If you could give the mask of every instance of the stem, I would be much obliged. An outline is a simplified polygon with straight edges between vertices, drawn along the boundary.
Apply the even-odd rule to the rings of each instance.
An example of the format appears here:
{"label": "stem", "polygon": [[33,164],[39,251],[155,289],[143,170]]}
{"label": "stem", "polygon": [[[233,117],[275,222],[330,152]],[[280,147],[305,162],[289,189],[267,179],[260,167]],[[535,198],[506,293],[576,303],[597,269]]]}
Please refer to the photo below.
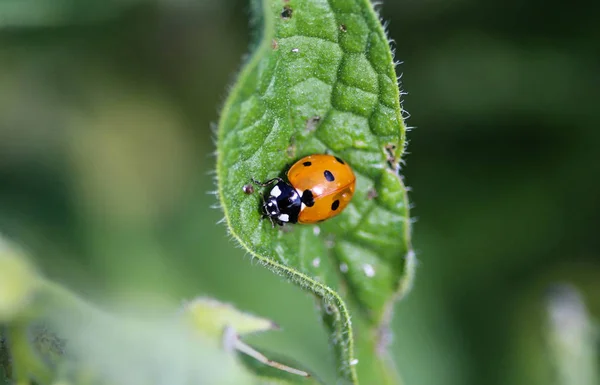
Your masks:
{"label": "stem", "polygon": [[[366,322],[360,322],[357,329],[355,344],[358,360],[356,364],[359,377],[361,383],[366,383],[382,385],[402,385],[403,383],[395,364],[388,351],[380,346],[379,337],[379,331],[367,327]],[[359,321],[356,316],[353,319],[355,324]]]}

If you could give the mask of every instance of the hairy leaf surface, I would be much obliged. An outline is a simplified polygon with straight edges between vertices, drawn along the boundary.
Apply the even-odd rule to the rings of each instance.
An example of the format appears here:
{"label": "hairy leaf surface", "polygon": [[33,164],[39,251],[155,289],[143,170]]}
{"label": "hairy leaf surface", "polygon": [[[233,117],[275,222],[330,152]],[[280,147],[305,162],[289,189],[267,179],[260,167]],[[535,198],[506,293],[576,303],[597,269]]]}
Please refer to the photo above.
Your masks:
{"label": "hairy leaf surface", "polygon": [[[356,383],[353,337],[346,299],[355,304],[373,334],[388,322],[392,301],[409,286],[414,257],[411,250],[409,208],[405,188],[399,174],[399,164],[405,142],[405,132],[392,56],[387,39],[377,16],[369,0],[262,0],[253,2],[262,30],[258,46],[240,74],[223,110],[219,124],[217,170],[219,194],[230,231],[251,254],[276,273],[287,277],[322,299],[323,318],[331,328],[340,366],[340,377],[351,383]],[[352,201],[342,214],[317,225],[295,225],[272,229],[270,221],[261,219],[262,188],[248,195],[243,188],[251,179],[266,180],[277,176],[284,177],[287,169],[302,156],[316,153],[330,153],[343,159],[351,165],[357,177],[357,190]]]}

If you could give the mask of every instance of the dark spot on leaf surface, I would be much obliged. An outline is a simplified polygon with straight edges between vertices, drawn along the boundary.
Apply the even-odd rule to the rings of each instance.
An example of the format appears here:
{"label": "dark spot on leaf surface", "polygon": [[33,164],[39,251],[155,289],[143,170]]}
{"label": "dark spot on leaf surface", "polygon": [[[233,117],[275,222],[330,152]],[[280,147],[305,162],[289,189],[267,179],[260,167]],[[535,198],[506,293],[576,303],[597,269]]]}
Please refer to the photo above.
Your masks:
{"label": "dark spot on leaf surface", "polygon": [[368,190],[367,197],[368,200],[371,200],[377,197],[378,195],[377,191],[373,188],[372,188]]}
{"label": "dark spot on leaf surface", "polygon": [[384,149],[388,157],[395,157],[395,153],[396,147],[394,144],[391,143],[384,146]]}
{"label": "dark spot on leaf surface", "polygon": [[334,177],[333,175],[329,170],[325,170],[324,173],[324,175],[327,181],[332,182],[336,179]]}
{"label": "dark spot on leaf surface", "polygon": [[286,5],[283,10],[281,14],[281,17],[284,19],[290,19],[292,16],[293,11],[290,7]]}
{"label": "dark spot on leaf surface", "polygon": [[347,32],[347,28],[345,24],[341,24],[340,26],[340,30],[343,32]]}
{"label": "dark spot on leaf surface", "polygon": [[390,143],[386,145],[385,144],[384,150],[386,154],[388,166],[391,169],[395,171],[399,170],[399,165],[397,162],[395,151],[397,145]]}
{"label": "dark spot on leaf surface", "polygon": [[332,203],[331,208],[334,211],[338,209],[340,204],[340,201],[338,200],[336,200]]}
{"label": "dark spot on leaf surface", "polygon": [[309,118],[306,123],[306,131],[309,132],[316,130],[317,126],[321,119],[321,117],[319,116],[314,116],[310,118]]}
{"label": "dark spot on leaf surface", "polygon": [[244,193],[249,195],[254,193],[254,188],[252,184],[247,184],[242,187]]}
{"label": "dark spot on leaf surface", "polygon": [[296,149],[296,140],[295,136],[293,136],[290,138],[290,142],[288,147],[286,150],[286,154],[289,158],[293,158],[295,157]]}

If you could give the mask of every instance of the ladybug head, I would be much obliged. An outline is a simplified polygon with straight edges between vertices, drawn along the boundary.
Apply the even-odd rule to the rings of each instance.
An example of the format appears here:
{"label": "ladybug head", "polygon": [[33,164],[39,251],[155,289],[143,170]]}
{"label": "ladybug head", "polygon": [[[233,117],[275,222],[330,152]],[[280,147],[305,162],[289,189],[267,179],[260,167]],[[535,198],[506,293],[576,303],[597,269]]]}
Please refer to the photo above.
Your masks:
{"label": "ladybug head", "polygon": [[269,196],[265,202],[263,207],[265,214],[271,217],[275,217],[279,215],[280,213],[279,208],[277,204],[277,200],[274,196]]}
{"label": "ladybug head", "polygon": [[264,215],[272,220],[272,222],[282,225],[285,223],[295,223],[297,222],[301,207],[301,200],[297,191],[290,185],[281,180],[272,188],[265,200],[263,206]]}

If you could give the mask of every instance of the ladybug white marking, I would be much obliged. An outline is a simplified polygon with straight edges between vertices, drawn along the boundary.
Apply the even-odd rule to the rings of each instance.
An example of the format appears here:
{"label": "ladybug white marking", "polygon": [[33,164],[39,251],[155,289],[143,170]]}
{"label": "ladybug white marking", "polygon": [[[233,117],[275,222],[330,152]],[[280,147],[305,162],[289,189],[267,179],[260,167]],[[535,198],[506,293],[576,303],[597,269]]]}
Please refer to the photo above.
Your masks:
{"label": "ladybug white marking", "polygon": [[271,195],[277,198],[278,197],[281,195],[281,191],[279,187],[277,185],[271,190],[270,195]]}
{"label": "ladybug white marking", "polygon": [[277,211],[275,209],[275,204],[271,202],[267,203],[267,209],[268,209],[270,214],[274,216],[275,215],[277,215]]}
{"label": "ladybug white marking", "polygon": [[277,218],[283,222],[289,222],[289,215],[287,214],[280,214]]}

